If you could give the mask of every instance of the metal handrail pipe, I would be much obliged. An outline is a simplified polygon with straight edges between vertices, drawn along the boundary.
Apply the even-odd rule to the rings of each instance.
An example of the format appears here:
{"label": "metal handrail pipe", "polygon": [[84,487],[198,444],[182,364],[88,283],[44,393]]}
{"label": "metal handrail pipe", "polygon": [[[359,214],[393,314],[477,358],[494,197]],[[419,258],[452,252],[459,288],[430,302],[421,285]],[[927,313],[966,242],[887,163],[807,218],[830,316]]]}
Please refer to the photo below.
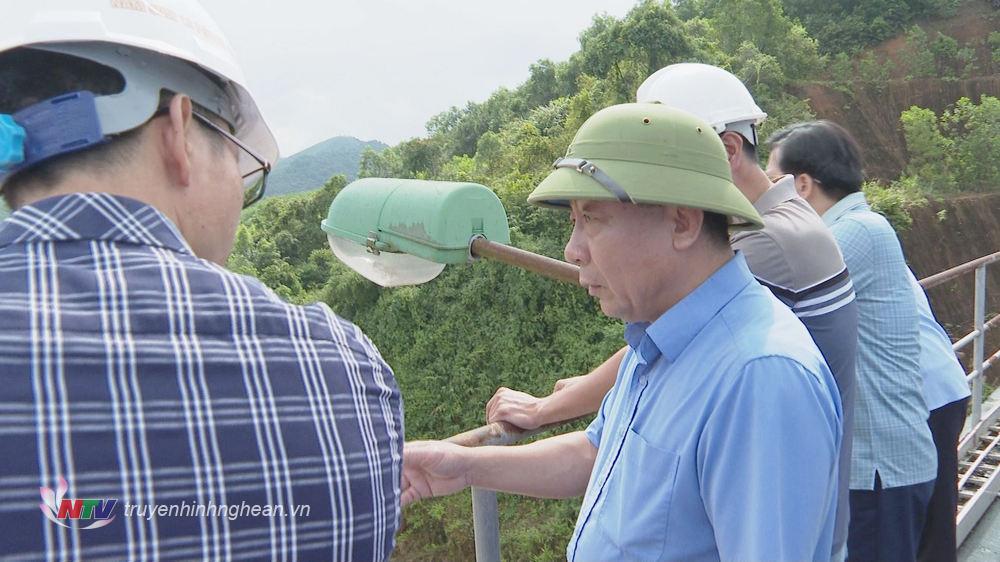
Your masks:
{"label": "metal handrail pipe", "polygon": [[953,349],[956,353],[967,346],[975,340],[980,334],[979,330],[974,330],[953,344]]}
{"label": "metal handrail pipe", "polygon": [[1000,350],[999,350],[983,362],[982,371],[984,373],[991,367],[993,366],[994,362],[1000,360]]}
{"label": "metal handrail pipe", "polygon": [[1000,261],[1000,252],[985,256],[938,273],[919,281],[919,283],[925,290],[937,286],[976,269],[980,266],[992,264]]}
{"label": "metal handrail pipe", "polygon": [[[989,368],[993,366],[993,363],[1000,360],[1000,350],[999,350],[983,362],[982,368],[982,372],[985,373]],[[974,370],[966,375],[967,382],[971,382],[974,378],[980,374],[980,370]]]}
{"label": "metal handrail pipe", "polygon": [[[953,346],[953,350],[957,352],[971,343],[980,335],[980,330],[973,330],[973,331],[954,343]],[[983,334],[987,333],[990,330],[1000,326],[1000,312],[983,326]]]}
{"label": "metal handrail pipe", "polygon": [[541,426],[535,429],[526,430],[505,421],[495,422],[449,437],[444,441],[467,447],[492,446],[503,446],[515,444],[531,437],[585,418],[590,416],[581,417]]}

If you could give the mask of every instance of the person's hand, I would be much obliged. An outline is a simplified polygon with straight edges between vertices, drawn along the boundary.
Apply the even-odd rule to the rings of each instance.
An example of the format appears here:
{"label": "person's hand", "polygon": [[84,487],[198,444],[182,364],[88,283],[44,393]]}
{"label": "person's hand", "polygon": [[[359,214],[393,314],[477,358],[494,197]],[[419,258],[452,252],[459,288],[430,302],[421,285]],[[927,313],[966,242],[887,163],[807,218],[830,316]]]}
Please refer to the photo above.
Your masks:
{"label": "person's hand", "polygon": [[405,444],[403,455],[403,471],[401,489],[402,506],[427,498],[452,494],[462,490],[470,485],[468,475],[469,465],[465,447],[442,441],[416,441]]}
{"label": "person's hand", "polygon": [[553,393],[558,392],[567,388],[581,381],[587,375],[580,375],[572,377],[557,380],[553,388]]}
{"label": "person's hand", "polygon": [[488,403],[486,408],[487,422],[491,423],[499,421],[505,421],[526,430],[534,429],[544,424],[544,420],[541,419],[541,409],[545,398],[538,398],[529,394],[504,387],[500,387],[495,393]]}

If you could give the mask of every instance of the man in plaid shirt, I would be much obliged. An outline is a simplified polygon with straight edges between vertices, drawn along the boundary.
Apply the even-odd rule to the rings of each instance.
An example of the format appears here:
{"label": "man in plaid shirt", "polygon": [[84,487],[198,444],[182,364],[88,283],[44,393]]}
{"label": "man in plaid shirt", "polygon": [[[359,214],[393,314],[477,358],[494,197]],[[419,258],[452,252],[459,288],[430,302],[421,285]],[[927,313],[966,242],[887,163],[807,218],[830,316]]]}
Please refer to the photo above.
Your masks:
{"label": "man in plaid shirt", "polygon": [[0,32],[0,191],[14,212],[0,227],[0,359],[0,554],[14,559],[215,560],[229,559],[380,560],[390,557],[399,520],[399,491],[403,429],[401,398],[391,370],[363,332],[322,305],[290,306],[255,279],[230,273],[222,266],[231,250],[241,208],[258,200],[277,148],[216,25],[194,1],[160,1],[154,11],[142,2],[60,0],[33,7],[24,2],[5,10],[5,31]]}

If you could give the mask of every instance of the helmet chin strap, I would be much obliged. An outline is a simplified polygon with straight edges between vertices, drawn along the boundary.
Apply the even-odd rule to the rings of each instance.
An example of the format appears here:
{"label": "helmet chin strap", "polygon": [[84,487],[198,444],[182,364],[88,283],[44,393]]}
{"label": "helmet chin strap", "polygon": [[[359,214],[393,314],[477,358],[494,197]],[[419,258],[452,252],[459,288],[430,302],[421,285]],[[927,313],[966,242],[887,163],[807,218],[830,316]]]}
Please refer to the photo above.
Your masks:
{"label": "helmet chin strap", "polygon": [[739,134],[756,147],[758,146],[757,125],[752,121],[738,121],[740,122],[729,123],[723,126],[722,131],[719,131],[719,135],[725,132],[734,132]]}
{"label": "helmet chin strap", "polygon": [[579,173],[590,176],[603,187],[614,195],[621,203],[636,203],[624,188],[594,164],[583,159],[573,158],[561,158],[554,161],[553,168],[557,169],[562,168],[574,169]]}

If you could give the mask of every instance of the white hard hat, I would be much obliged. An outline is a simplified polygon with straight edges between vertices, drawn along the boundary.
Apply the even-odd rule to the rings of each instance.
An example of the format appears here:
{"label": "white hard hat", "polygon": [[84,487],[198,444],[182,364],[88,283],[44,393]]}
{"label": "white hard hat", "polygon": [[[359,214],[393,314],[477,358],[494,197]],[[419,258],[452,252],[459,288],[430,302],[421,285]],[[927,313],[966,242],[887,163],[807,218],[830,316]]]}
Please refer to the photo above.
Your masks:
{"label": "white hard hat", "polygon": [[95,106],[105,135],[123,132],[144,124],[157,110],[161,89],[187,94],[197,103],[214,112],[232,126],[236,137],[273,163],[278,157],[277,143],[245,85],[246,81],[228,42],[213,19],[196,0],[45,0],[41,2],[8,2],[3,11],[4,29],[0,33],[0,53],[21,46],[73,55],[111,67],[121,73],[125,80],[125,88],[121,93],[96,97]]}
{"label": "white hard hat", "polygon": [[767,115],[755,102],[747,88],[736,76],[719,67],[698,63],[679,63],[662,68],[647,78],[637,90],[637,102],[656,102],[689,112],[707,122],[720,134],[727,130],[739,132],[756,145],[754,127],[763,122]]}

